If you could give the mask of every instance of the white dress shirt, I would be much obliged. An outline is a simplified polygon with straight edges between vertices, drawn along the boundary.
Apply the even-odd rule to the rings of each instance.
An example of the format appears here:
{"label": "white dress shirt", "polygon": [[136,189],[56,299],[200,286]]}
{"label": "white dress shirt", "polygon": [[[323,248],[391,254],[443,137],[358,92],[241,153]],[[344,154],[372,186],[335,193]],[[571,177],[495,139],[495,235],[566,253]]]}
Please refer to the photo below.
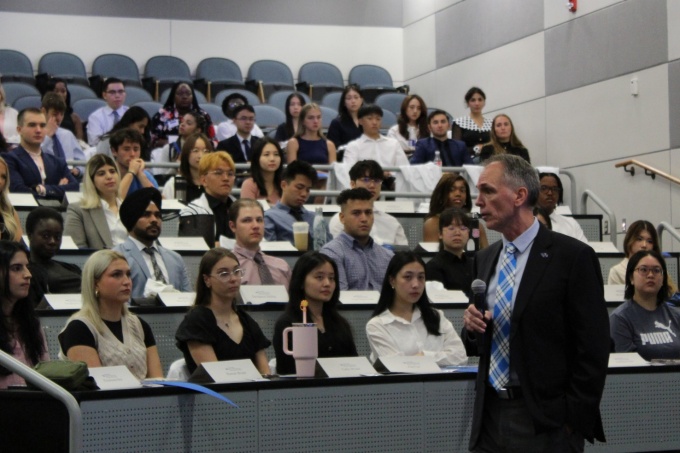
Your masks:
{"label": "white dress shirt", "polygon": [[[56,130],[55,134],[58,138],[62,146],[66,160],[76,160],[83,161],[87,160],[83,151],[78,141],[72,132],[66,129],[60,127]],[[56,157],[60,157],[55,154],[54,149],[54,142],[52,137],[46,135],[41,146],[43,151]],[[78,166],[81,176],[85,170],[84,166]]]}
{"label": "white dress shirt", "polygon": [[440,315],[439,336],[432,335],[428,333],[418,307],[416,305],[410,322],[393,314],[388,310],[370,319],[366,326],[366,332],[371,350],[370,359],[373,364],[378,358],[388,356],[414,356],[421,353],[434,359],[441,366],[467,364],[467,357],[463,343],[450,322],[441,310],[436,310]]}
{"label": "white dress shirt", "polygon": [[[237,130],[236,126],[231,119],[227,119],[227,120],[219,124],[216,131],[216,137],[218,141],[221,141],[231,137],[236,134]],[[264,136],[264,134],[257,124],[255,124],[251,132],[251,136],[259,137],[260,138]]]}
{"label": "white dress shirt", "polygon": [[579,224],[575,219],[558,214],[555,210],[553,213],[549,215],[552,225],[552,230],[577,239],[583,242],[587,243],[588,241]]}
{"label": "white dress shirt", "polygon": [[407,139],[402,136],[399,131],[399,125],[397,124],[388,129],[387,138],[392,138],[398,141],[403,150],[408,152],[413,153],[415,149],[415,144],[418,139],[418,128],[415,126],[407,125],[407,131],[409,138]]}
{"label": "white dress shirt", "polygon": [[[110,208],[108,203],[103,199],[101,199],[101,203],[111,235],[112,241],[114,247],[123,243],[128,237],[128,233],[121,221],[118,214],[113,212]],[[119,198],[116,201],[119,209],[122,202]]]}
{"label": "white dress shirt", "polygon": [[[404,245],[408,245],[408,240],[405,234],[403,227],[396,218],[388,214],[374,208],[374,222],[370,234],[374,241],[379,244]],[[344,231],[344,227],[339,218],[339,213],[336,213],[331,219],[329,223],[329,231],[333,237],[337,237],[340,233]]]}
{"label": "white dress shirt", "polygon": [[409,161],[397,140],[387,137],[381,136],[376,140],[370,138],[363,133],[359,138],[347,144],[342,162],[350,166],[360,160],[374,160],[384,167],[395,167],[405,165],[409,165]]}
{"label": "white dress shirt", "polygon": [[[150,275],[155,275],[155,273],[151,259],[151,256],[144,251],[147,246],[131,236],[130,235],[130,240],[137,246],[146,264],[149,271]],[[164,277],[166,282],[170,283],[168,271],[166,267],[162,257],[158,249],[158,246],[154,244],[152,247],[154,248],[154,254],[158,265]]]}
{"label": "white dress shirt", "polygon": [[[92,146],[97,145],[100,140],[100,137],[110,131],[113,127],[115,122],[115,118],[113,109],[107,105],[96,110],[89,116],[87,126],[88,143]],[[128,106],[123,105],[116,110],[119,116],[119,121],[128,109]]]}

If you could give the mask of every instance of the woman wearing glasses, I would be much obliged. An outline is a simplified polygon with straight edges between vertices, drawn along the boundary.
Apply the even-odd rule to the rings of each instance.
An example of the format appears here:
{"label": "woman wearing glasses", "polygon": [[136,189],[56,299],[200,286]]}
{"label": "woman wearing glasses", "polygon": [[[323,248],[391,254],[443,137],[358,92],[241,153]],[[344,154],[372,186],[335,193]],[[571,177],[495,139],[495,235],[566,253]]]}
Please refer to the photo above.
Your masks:
{"label": "woman wearing glasses", "polygon": [[628,262],[625,279],[625,302],[610,315],[610,330],[615,352],[636,352],[646,360],[657,359],[680,359],[680,310],[665,303],[669,293],[669,281],[665,261],[658,251],[644,250],[634,254]]}
{"label": "woman wearing glasses", "polygon": [[558,175],[553,173],[539,173],[540,180],[539,195],[537,205],[544,209],[549,215],[551,222],[553,231],[567,235],[587,243],[588,241],[580,226],[577,221],[572,218],[561,215],[556,212],[556,206],[563,204],[563,188],[562,183]]}
{"label": "woman wearing glasses", "polygon": [[244,359],[251,359],[261,374],[271,374],[265,350],[271,343],[264,335],[258,324],[244,311],[237,308],[236,301],[239,293],[243,272],[235,255],[226,249],[218,247],[205,253],[201,261],[196,286],[197,290],[194,304],[180,325],[176,333],[177,345],[184,355],[189,372],[193,373],[197,366],[205,362]]}
{"label": "woman wearing glasses", "polygon": [[658,237],[656,230],[651,222],[644,220],[639,220],[630,224],[626,233],[623,244],[625,257],[621,262],[611,268],[609,272],[607,284],[612,285],[622,285],[626,283],[626,274],[629,258],[636,253],[640,251],[651,250],[660,253]]}
{"label": "woman wearing glasses", "polygon": [[439,228],[440,250],[426,265],[427,281],[440,281],[447,290],[462,290],[468,295],[472,281],[472,260],[475,252],[465,252],[472,228],[472,221],[463,210],[453,208],[447,208],[439,215]]}

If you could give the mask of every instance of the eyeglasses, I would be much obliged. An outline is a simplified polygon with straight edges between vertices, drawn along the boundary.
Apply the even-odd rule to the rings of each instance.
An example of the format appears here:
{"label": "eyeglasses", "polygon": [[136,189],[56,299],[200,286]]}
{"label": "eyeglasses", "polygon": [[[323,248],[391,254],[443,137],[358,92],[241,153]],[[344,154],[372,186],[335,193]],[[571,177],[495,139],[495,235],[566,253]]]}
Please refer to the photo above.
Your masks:
{"label": "eyeglasses", "polygon": [[110,95],[120,95],[125,94],[125,90],[109,90],[105,92]]}
{"label": "eyeglasses", "polygon": [[451,232],[459,231],[464,233],[469,231],[469,228],[463,225],[458,226],[456,225],[451,225],[443,228],[448,231]]}
{"label": "eyeglasses", "polygon": [[213,170],[215,171],[211,171],[207,172],[207,174],[211,174],[219,178],[221,178],[225,176],[225,175],[230,178],[235,177],[235,172],[231,171],[217,170]]}
{"label": "eyeglasses", "polygon": [[642,276],[646,276],[650,274],[648,273],[650,272],[655,276],[663,275],[663,269],[660,267],[654,267],[640,266],[634,269]]}
{"label": "eyeglasses", "polygon": [[549,186],[541,185],[540,187],[540,191],[544,193],[552,192],[558,194],[562,192],[562,190],[560,187],[556,186]]}
{"label": "eyeglasses", "polygon": [[249,122],[253,122],[255,121],[255,117],[239,117],[235,119],[239,120],[237,121]]}
{"label": "eyeglasses", "polygon": [[211,277],[214,277],[220,280],[225,282],[229,280],[232,276],[239,279],[243,277],[244,272],[241,268],[237,268],[232,271],[222,271],[215,274],[210,274]]}
{"label": "eyeglasses", "polygon": [[367,185],[372,183],[373,184],[379,185],[382,184],[383,180],[379,178],[361,177],[363,178],[358,178],[358,181],[360,181]]}

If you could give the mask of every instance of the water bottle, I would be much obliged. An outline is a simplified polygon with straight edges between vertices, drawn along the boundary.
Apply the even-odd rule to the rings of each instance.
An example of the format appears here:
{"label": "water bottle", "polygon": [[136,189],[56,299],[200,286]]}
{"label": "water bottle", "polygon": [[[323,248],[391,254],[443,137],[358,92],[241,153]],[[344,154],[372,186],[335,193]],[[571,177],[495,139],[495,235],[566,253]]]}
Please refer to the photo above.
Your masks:
{"label": "water bottle", "polygon": [[175,198],[182,203],[186,204],[187,192],[187,183],[186,179],[182,176],[178,174],[175,178]]}
{"label": "water bottle", "polygon": [[320,206],[316,207],[314,220],[313,223],[313,250],[318,251],[326,244],[327,240],[327,227],[326,222],[323,216],[323,211]]}
{"label": "water bottle", "polygon": [[440,152],[439,150],[435,151],[434,161],[434,164],[440,167],[442,166],[442,162]]}

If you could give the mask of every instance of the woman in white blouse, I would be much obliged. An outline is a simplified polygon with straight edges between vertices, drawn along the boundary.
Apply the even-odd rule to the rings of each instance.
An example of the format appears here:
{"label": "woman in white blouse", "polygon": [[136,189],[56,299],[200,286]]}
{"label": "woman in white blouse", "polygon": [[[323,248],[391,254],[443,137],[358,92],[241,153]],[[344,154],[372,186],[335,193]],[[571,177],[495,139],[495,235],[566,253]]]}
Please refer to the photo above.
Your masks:
{"label": "woman in white blouse", "polygon": [[370,359],[373,364],[378,358],[388,356],[430,356],[441,366],[466,364],[467,360],[464,345],[451,324],[441,311],[434,308],[430,303],[425,290],[425,265],[421,258],[412,251],[396,253],[389,263],[377,307],[366,327],[366,331],[371,351]]}
{"label": "woman in white blouse", "polygon": [[416,143],[420,139],[428,138],[430,134],[427,117],[428,113],[427,107],[423,99],[419,96],[414,94],[406,96],[403,101],[400,108],[400,112],[397,118],[398,124],[391,127],[388,131],[387,136],[396,139],[406,154],[409,156],[414,152]]}
{"label": "woman in white blouse", "polygon": [[119,208],[121,200],[117,198],[120,181],[120,175],[116,165],[111,157],[101,154],[95,154],[88,162],[83,180],[83,197],[79,203],[72,203],[68,205],[64,234],[72,237],[77,246],[82,249],[98,249],[111,248],[124,242],[127,238],[128,234],[119,217]]}

